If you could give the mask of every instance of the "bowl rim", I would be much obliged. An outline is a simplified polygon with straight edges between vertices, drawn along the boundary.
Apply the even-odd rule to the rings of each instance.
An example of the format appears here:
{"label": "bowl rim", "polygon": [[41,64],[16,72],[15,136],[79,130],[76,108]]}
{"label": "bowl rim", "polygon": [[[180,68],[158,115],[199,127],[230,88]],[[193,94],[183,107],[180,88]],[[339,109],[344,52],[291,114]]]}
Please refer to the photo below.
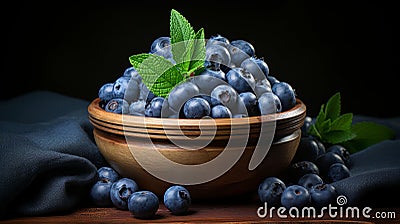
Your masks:
{"label": "bowl rim", "polygon": [[117,125],[137,127],[143,127],[144,123],[148,128],[171,127],[189,127],[187,128],[198,127],[200,121],[205,126],[239,126],[257,124],[264,122],[277,122],[286,120],[290,120],[303,115],[306,111],[306,106],[302,100],[296,98],[296,105],[290,109],[286,111],[273,114],[240,118],[196,119],[163,118],[148,117],[126,114],[119,114],[106,111],[100,107],[100,98],[95,98],[89,105],[87,109],[90,117],[93,119]]}

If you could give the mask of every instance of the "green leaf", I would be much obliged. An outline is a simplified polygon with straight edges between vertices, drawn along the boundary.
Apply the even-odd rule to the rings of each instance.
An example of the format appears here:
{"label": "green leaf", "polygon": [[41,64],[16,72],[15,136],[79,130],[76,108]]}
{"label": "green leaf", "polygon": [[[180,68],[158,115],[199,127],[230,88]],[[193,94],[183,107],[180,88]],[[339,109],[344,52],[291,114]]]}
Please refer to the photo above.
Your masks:
{"label": "green leaf", "polygon": [[206,55],[205,45],[205,41],[204,30],[202,27],[195,35],[194,45],[193,46],[193,51],[188,71],[189,75],[190,74],[195,71],[201,67],[203,67]]}
{"label": "green leaf", "polygon": [[136,69],[141,76],[144,83],[155,95],[159,96],[166,97],[173,87],[185,79],[180,73],[176,67],[168,60],[161,56],[153,54],[140,54],[129,57],[130,62]]}
{"label": "green leaf", "polygon": [[342,115],[341,115],[334,120],[331,125],[331,130],[334,131],[343,131],[350,130],[352,125],[353,114],[351,113],[347,113]]}
{"label": "green leaf", "polygon": [[317,129],[315,125],[316,124],[312,124],[308,130],[308,134],[311,135],[312,135],[318,138],[319,139],[323,138],[322,137],[318,130]]}
{"label": "green leaf", "polygon": [[329,133],[331,130],[331,121],[332,120],[328,119],[324,121],[323,121],[320,126],[319,128],[319,132],[324,135],[325,133]]}
{"label": "green leaf", "polygon": [[326,105],[322,104],[318,115],[317,116],[315,121],[315,125],[318,130],[322,130],[322,124],[325,120],[326,116],[324,110],[324,106]]}
{"label": "green leaf", "polygon": [[349,141],[343,143],[352,153],[356,152],[387,139],[393,139],[395,136],[395,132],[391,129],[386,126],[372,122],[360,122],[353,124],[351,128],[353,132],[357,136]]}
{"label": "green leaf", "polygon": [[181,15],[180,13],[173,9],[172,8],[170,19],[170,27],[171,49],[173,57],[178,67],[181,71],[183,73],[187,72],[189,69],[191,59],[193,51],[195,32],[194,30],[186,18]]}
{"label": "green leaf", "polygon": [[339,117],[341,112],[341,99],[339,91],[338,93],[334,94],[328,101],[326,105],[325,111],[326,119],[330,119],[333,121]]}
{"label": "green leaf", "polygon": [[356,133],[355,135],[351,130],[347,130],[343,131],[331,131],[327,133],[324,133],[323,137],[322,135],[322,140],[325,142],[332,144],[338,144],[343,142],[348,141],[356,137]]}

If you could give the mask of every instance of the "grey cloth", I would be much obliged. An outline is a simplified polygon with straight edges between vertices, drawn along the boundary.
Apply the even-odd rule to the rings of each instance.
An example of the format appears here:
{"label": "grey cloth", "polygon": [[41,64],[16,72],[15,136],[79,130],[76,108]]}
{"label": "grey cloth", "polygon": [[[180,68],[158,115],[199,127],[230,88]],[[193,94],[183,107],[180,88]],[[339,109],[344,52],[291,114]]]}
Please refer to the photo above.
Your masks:
{"label": "grey cloth", "polygon": [[37,91],[6,101],[0,102],[0,162],[1,166],[0,175],[0,217],[42,215],[70,211],[85,203],[88,197],[88,191],[96,179],[97,168],[106,164],[104,159],[99,152],[93,140],[92,127],[88,120],[87,107],[89,103],[85,101],[51,92],[43,91]]}

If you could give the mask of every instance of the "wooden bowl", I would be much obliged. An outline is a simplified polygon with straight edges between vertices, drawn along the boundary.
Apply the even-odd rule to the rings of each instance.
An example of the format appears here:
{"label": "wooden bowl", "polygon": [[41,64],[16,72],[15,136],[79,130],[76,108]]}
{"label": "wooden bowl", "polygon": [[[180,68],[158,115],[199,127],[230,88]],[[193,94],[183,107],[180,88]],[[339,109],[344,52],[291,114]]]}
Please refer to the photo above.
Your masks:
{"label": "wooden bowl", "polygon": [[[99,105],[98,97],[88,106],[89,118],[94,127],[94,138],[100,151],[110,165],[122,176],[134,179],[138,184],[140,188],[149,190],[162,197],[166,189],[173,184],[180,184],[185,185],[190,192],[193,199],[211,199],[242,195],[248,193],[257,191],[258,186],[265,177],[279,175],[285,170],[292,160],[295,154],[301,138],[301,130],[306,114],[306,105],[298,98],[295,107],[287,111],[275,114],[243,118],[199,119],[183,119],[143,117],[117,114],[105,111]],[[196,166],[210,165],[218,159],[229,153],[236,156],[229,168],[218,176],[208,181],[204,180],[183,184],[180,175],[184,179],[183,171],[195,170]],[[162,164],[163,160],[157,158],[155,152],[161,153],[164,158],[185,168],[179,169]],[[250,165],[257,152],[268,152],[265,157],[260,157],[255,165]],[[153,174],[154,170],[159,171],[167,176],[178,178],[176,182]],[[208,172],[215,171],[209,167],[198,173],[193,172],[194,179]],[[215,164],[215,170],[220,169],[219,164]],[[261,141],[266,138],[270,138],[269,142]],[[188,146],[196,149],[187,149]]]}

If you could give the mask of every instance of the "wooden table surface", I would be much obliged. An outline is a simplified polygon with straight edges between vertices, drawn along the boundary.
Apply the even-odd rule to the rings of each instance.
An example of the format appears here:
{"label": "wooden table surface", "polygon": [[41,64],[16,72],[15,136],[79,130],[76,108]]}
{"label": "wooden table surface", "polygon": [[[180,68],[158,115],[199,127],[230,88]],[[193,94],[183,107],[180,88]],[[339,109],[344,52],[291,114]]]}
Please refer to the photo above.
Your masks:
{"label": "wooden table surface", "polygon": [[[134,218],[129,211],[124,211],[113,208],[99,208],[87,207],[79,209],[71,213],[64,215],[60,215],[33,217],[22,217],[5,220],[0,221],[1,224],[12,223],[30,223],[28,224],[43,223],[207,223],[290,223],[379,223],[400,223],[400,208],[374,208],[369,214],[372,216],[369,218],[365,218],[360,214],[360,218],[355,218],[347,219],[338,217],[332,219],[326,212],[324,217],[320,218],[290,218],[290,215],[286,218],[278,218],[276,211],[271,219],[268,214],[266,218],[261,218],[257,216],[257,211],[261,204],[257,203],[217,203],[219,204],[202,203],[192,204],[191,208],[188,214],[179,216],[173,215],[161,203],[155,218],[150,220],[142,220]],[[395,218],[382,218],[372,217],[378,212],[384,212],[386,216],[395,215]]]}

